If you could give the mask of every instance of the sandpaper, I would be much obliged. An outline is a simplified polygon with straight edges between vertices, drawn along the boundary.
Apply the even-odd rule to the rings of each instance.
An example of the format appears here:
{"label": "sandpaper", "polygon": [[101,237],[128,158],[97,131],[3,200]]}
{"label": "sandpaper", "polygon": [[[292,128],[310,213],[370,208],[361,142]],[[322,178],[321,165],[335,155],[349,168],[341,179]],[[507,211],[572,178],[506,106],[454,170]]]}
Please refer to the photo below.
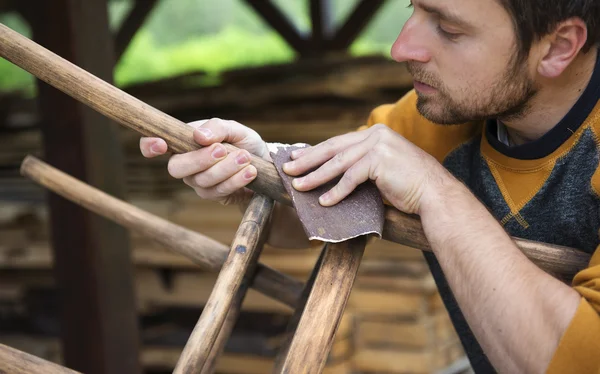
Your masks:
{"label": "sandpaper", "polygon": [[322,206],[318,201],[319,197],[336,185],[340,177],[310,191],[304,192],[297,191],[292,185],[292,181],[295,177],[288,176],[282,169],[284,163],[291,161],[290,155],[293,150],[308,147],[306,144],[300,144],[288,145],[272,143],[269,146],[272,159],[296,210],[300,220],[310,240],[318,240],[333,243],[345,241],[359,236],[373,234],[381,238],[384,221],[384,205],[383,200],[376,186],[370,181],[361,184],[349,195],[336,205],[329,207]]}

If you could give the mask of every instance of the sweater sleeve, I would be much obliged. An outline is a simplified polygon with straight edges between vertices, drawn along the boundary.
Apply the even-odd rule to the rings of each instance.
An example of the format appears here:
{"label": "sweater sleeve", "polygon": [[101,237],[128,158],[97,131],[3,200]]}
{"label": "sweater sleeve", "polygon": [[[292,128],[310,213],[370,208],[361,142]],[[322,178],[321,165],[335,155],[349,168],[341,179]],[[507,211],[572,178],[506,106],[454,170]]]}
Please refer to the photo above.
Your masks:
{"label": "sweater sleeve", "polygon": [[573,281],[573,287],[581,296],[581,300],[575,315],[563,336],[547,370],[548,374],[576,373],[581,374],[600,374],[600,253],[600,246],[595,252],[588,267],[577,274]]}

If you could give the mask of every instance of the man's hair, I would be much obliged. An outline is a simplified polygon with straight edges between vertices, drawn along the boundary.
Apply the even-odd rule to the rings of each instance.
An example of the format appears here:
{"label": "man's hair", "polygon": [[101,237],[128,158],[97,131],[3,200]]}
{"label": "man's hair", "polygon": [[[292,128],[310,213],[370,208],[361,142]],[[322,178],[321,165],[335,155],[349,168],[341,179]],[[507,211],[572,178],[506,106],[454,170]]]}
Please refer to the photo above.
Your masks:
{"label": "man's hair", "polygon": [[501,4],[505,7],[512,17],[518,38],[519,56],[525,58],[533,43],[542,37],[552,32],[559,23],[573,17],[581,18],[587,26],[588,38],[586,43],[583,48],[583,52],[587,52],[595,45],[600,44],[600,0],[499,0]]}

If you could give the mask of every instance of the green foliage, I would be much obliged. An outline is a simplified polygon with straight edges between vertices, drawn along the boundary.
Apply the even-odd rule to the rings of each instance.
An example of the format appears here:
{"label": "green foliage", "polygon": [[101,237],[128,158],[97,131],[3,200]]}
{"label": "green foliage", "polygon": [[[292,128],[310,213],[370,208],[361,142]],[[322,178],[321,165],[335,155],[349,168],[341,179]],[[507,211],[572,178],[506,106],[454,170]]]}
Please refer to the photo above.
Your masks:
{"label": "green foliage", "polygon": [[224,70],[244,66],[254,66],[289,61],[294,58],[294,53],[277,34],[271,32],[249,38],[248,32],[233,25],[229,25],[217,34],[191,39],[179,44],[166,47],[161,47],[147,30],[142,30],[137,34],[115,72],[115,83],[120,86],[151,79],[159,79],[177,74],[201,70],[205,71],[213,76]]}
{"label": "green foliage", "polygon": [[[214,82],[219,72],[233,68],[291,61],[296,56],[289,46],[242,0],[161,0],[135,37],[115,70],[115,83],[119,86],[167,77],[183,73],[202,70],[210,73],[209,81]],[[389,56],[390,47],[411,12],[406,7],[408,0],[388,0],[361,36],[351,47],[351,54],[358,55],[378,53]],[[0,58],[0,91],[24,90],[30,95],[35,94],[35,80],[30,74]],[[309,0],[272,0],[303,34],[310,31]],[[123,21],[132,5],[131,0],[109,0],[109,18],[111,31],[115,32]],[[335,24],[339,27],[357,4],[359,0],[333,0],[333,16]],[[0,22],[30,38],[31,32],[27,24],[16,14],[0,15]]]}

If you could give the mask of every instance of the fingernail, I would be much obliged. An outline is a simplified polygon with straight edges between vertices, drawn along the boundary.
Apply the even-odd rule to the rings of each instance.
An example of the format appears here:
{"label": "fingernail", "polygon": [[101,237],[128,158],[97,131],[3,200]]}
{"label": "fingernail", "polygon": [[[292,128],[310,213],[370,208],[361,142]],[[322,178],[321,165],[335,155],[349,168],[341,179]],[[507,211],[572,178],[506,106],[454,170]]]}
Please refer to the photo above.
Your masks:
{"label": "fingernail", "polygon": [[291,157],[294,158],[294,159],[299,157],[303,154],[305,150],[303,149],[298,149],[293,151],[292,150]]}
{"label": "fingernail", "polygon": [[153,144],[150,149],[150,151],[154,154],[161,154],[161,151],[159,146],[157,145],[159,144]]}
{"label": "fingernail", "polygon": [[322,205],[326,204],[330,201],[331,197],[331,195],[329,192],[324,194],[319,198],[320,205],[321,203]]}
{"label": "fingernail", "polygon": [[305,178],[298,178],[293,180],[293,185],[295,188],[299,188],[300,187],[305,183]]}
{"label": "fingernail", "polygon": [[254,170],[250,169],[244,172],[243,176],[246,180],[250,180],[254,178],[255,177],[255,173]]}
{"label": "fingernail", "polygon": [[212,131],[210,129],[206,128],[199,127],[201,128],[197,128],[197,132],[198,130],[206,139],[210,139],[213,135]]}
{"label": "fingernail", "polygon": [[294,167],[294,162],[288,162],[283,164],[283,170],[287,172],[288,171]]}
{"label": "fingernail", "polygon": [[242,165],[246,164],[249,160],[247,155],[245,154],[247,153],[242,153],[236,157],[236,162],[238,165]]}
{"label": "fingernail", "polygon": [[214,159],[220,159],[226,156],[226,152],[225,148],[221,146],[217,146],[211,154]]}

